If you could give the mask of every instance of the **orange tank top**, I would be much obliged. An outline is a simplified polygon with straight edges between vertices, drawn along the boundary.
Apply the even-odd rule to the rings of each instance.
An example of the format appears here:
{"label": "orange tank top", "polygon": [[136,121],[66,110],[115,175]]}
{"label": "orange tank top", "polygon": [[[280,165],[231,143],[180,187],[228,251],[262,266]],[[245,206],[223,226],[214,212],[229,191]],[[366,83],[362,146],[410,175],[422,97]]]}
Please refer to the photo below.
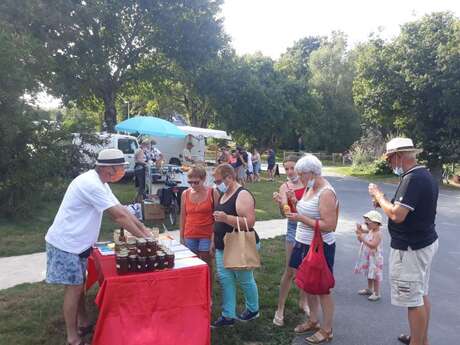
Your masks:
{"label": "orange tank top", "polygon": [[208,188],[207,197],[204,201],[197,203],[192,202],[190,195],[190,190],[185,191],[185,213],[184,236],[186,238],[211,238],[213,230],[214,219],[213,214],[213,192],[212,188]]}

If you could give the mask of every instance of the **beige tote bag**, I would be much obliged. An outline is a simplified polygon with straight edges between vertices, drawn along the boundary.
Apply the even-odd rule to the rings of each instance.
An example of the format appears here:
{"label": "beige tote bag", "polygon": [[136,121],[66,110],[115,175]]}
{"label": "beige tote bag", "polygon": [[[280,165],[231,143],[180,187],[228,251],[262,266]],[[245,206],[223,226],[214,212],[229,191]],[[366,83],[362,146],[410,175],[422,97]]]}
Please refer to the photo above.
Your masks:
{"label": "beige tote bag", "polygon": [[232,232],[226,233],[224,237],[224,267],[228,269],[237,270],[251,270],[260,267],[260,257],[256,245],[256,235],[255,231],[249,231],[247,221],[245,217],[243,217],[246,226],[246,230],[241,231],[239,223],[239,217],[237,217],[238,229],[234,228]]}

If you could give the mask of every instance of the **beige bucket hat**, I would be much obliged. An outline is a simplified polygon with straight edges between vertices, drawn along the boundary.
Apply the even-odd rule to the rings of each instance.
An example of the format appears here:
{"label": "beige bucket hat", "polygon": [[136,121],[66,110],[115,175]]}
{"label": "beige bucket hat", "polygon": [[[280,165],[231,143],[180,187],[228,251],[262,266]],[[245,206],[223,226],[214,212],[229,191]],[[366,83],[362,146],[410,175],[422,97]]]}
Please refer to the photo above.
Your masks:
{"label": "beige bucket hat", "polygon": [[363,215],[363,217],[368,219],[373,222],[378,223],[381,225],[383,220],[381,215],[378,211],[372,210]]}

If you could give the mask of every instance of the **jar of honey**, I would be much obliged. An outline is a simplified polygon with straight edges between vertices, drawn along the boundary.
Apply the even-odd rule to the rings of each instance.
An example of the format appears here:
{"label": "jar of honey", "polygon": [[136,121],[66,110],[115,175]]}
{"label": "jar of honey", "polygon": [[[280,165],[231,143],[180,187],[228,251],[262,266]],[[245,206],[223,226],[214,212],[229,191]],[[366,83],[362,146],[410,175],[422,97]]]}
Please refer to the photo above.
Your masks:
{"label": "jar of honey", "polygon": [[142,238],[138,238],[136,242],[137,252],[138,257],[146,257],[148,254],[147,247],[147,243],[146,239]]}
{"label": "jar of honey", "polygon": [[173,268],[174,266],[175,256],[173,252],[171,251],[170,251],[166,253],[165,258],[165,266],[168,268]]}
{"label": "jar of honey", "polygon": [[118,274],[120,275],[125,274],[129,272],[129,267],[128,254],[126,253],[120,253],[116,255],[116,269]]}
{"label": "jar of honey", "polygon": [[135,255],[129,255],[128,258],[128,270],[131,274],[132,273],[137,271],[137,256]]}
{"label": "jar of honey", "polygon": [[152,255],[156,253],[157,249],[157,244],[156,240],[152,237],[146,239],[147,243],[147,251],[148,255]]}
{"label": "jar of honey", "polygon": [[127,248],[129,252],[129,255],[137,255],[136,240],[135,238],[131,237],[127,239]]}
{"label": "jar of honey", "polygon": [[161,269],[165,268],[165,253],[162,251],[157,251],[157,269]]}
{"label": "jar of honey", "polygon": [[136,271],[139,272],[146,272],[146,257],[138,257],[137,260],[137,267]]}

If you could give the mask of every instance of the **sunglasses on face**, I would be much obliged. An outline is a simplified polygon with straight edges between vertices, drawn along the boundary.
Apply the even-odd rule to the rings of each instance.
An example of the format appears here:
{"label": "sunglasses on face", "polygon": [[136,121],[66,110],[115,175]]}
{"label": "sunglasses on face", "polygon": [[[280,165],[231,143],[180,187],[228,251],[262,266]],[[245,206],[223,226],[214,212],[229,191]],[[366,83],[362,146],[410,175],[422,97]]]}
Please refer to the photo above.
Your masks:
{"label": "sunglasses on face", "polygon": [[188,184],[193,185],[199,185],[200,183],[200,181],[188,181]]}

